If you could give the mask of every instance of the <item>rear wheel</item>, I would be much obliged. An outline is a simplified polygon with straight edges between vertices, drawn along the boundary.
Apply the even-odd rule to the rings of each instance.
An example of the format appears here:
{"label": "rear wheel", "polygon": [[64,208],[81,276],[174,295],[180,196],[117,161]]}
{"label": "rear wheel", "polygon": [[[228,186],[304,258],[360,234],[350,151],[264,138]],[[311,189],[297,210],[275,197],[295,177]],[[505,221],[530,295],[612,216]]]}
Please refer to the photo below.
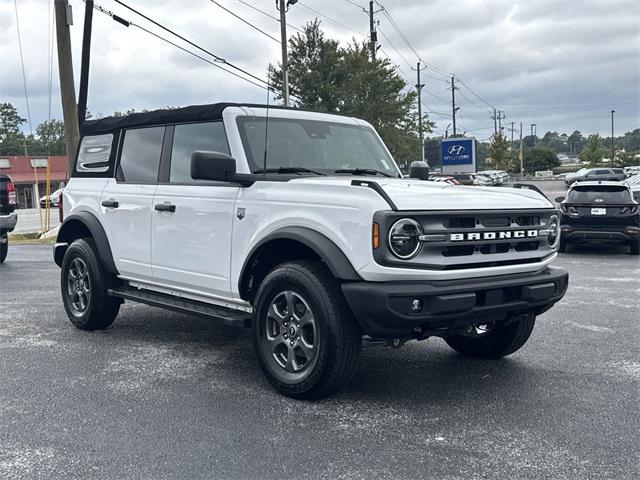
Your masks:
{"label": "rear wheel", "polygon": [[444,338],[445,342],[452,348],[461,354],[478,358],[498,358],[512,354],[523,346],[530,336],[535,324],[535,314],[529,314],[524,318],[504,324],[498,324],[490,323],[473,327],[461,335],[452,335]]}
{"label": "rear wheel", "polygon": [[105,270],[97,254],[96,246],[92,239],[77,239],[69,246],[64,257],[61,270],[61,289],[65,309],[69,319],[73,325],[82,330],[93,330],[104,329],[110,326],[115,319],[120,308],[121,300],[108,295],[108,289],[113,281],[113,276]]}
{"label": "rear wheel", "polygon": [[6,259],[8,252],[8,235],[9,234],[5,233],[4,234],[0,234],[0,264],[4,263]]}
{"label": "rear wheel", "polygon": [[348,308],[336,281],[321,263],[310,261],[297,261],[280,265],[269,273],[259,287],[256,297],[252,329],[254,345],[262,370],[274,388],[284,395],[301,399],[321,398],[332,394],[351,379],[356,369],[361,343],[361,333]]}
{"label": "rear wheel", "polygon": [[640,255],[640,239],[635,239],[637,240],[632,240],[630,247],[630,253],[633,255]]}

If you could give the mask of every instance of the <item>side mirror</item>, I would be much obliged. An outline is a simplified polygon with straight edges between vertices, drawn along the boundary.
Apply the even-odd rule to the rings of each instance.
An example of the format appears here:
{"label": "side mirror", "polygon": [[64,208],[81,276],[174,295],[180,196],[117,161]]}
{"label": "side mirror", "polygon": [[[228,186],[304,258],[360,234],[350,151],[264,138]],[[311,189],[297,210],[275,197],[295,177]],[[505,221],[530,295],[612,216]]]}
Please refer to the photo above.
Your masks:
{"label": "side mirror", "polygon": [[555,200],[557,203],[562,203],[565,199],[565,197],[561,196],[558,197],[556,197]]}
{"label": "side mirror", "polygon": [[429,167],[427,163],[422,161],[413,161],[410,166],[409,177],[421,180],[429,180]]}
{"label": "side mirror", "polygon": [[195,180],[226,181],[233,181],[236,171],[236,163],[235,159],[221,152],[203,151],[194,151],[191,157],[191,177]]}

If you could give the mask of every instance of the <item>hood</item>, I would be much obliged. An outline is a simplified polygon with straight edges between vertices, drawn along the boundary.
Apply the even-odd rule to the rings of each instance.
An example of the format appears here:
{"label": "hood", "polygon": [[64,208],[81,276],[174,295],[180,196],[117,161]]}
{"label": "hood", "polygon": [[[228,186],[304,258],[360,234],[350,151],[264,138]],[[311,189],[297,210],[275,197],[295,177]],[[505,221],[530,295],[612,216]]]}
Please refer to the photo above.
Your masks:
{"label": "hood", "polygon": [[295,182],[320,184],[343,185],[352,189],[351,181],[355,179],[375,181],[380,185],[395,204],[399,210],[478,210],[501,209],[528,209],[555,208],[547,198],[532,190],[503,187],[494,188],[453,185],[441,182],[424,181],[409,179],[400,179],[368,177],[307,177],[290,181]]}

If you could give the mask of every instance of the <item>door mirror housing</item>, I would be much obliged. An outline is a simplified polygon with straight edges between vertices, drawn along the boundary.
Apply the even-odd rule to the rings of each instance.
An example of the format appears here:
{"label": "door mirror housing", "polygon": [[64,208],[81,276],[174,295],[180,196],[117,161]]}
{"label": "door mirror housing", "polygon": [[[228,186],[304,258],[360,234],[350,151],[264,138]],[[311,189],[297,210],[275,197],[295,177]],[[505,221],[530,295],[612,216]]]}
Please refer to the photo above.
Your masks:
{"label": "door mirror housing", "polygon": [[233,182],[236,172],[236,163],[235,159],[221,152],[203,151],[194,151],[191,156],[191,177],[195,180],[224,181]]}
{"label": "door mirror housing", "polygon": [[410,166],[409,177],[422,180],[429,180],[429,167],[427,163],[423,161],[413,161]]}
{"label": "door mirror housing", "polygon": [[565,197],[563,196],[558,196],[560,197],[556,197],[555,200],[558,203],[562,203],[565,199]]}

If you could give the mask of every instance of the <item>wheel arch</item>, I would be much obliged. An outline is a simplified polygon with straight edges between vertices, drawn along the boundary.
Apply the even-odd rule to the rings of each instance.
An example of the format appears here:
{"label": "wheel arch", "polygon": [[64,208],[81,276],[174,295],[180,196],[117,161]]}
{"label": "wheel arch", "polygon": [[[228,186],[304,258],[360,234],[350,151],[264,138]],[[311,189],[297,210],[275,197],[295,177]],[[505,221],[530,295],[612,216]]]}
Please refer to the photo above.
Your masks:
{"label": "wheel arch", "polygon": [[292,260],[308,259],[322,261],[327,267],[335,278],[344,281],[356,281],[361,279],[348,258],[336,244],[322,233],[305,227],[284,227],[273,232],[262,239],[252,248],[244,263],[240,274],[238,287],[241,299],[252,301],[257,287],[262,279],[273,267],[284,262]]}
{"label": "wheel arch", "polygon": [[117,275],[118,273],[113,257],[108,239],[105,231],[97,217],[90,212],[82,211],[69,216],[64,221],[60,228],[57,238],[57,242],[54,248],[54,260],[57,265],[61,266],[66,251],[69,245],[76,239],[89,237],[93,238],[98,250],[98,255],[103,264],[104,268],[112,274]]}

